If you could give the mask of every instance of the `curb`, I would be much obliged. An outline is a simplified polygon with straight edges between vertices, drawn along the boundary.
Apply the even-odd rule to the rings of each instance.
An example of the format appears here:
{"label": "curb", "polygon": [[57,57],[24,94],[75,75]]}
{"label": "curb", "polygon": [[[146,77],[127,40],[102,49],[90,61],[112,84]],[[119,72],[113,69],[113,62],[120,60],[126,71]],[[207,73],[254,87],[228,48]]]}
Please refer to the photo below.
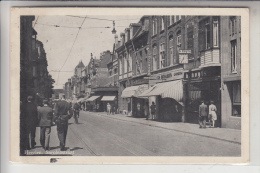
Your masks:
{"label": "curb", "polygon": [[228,142],[241,145],[241,142],[234,141],[226,139],[219,138],[206,135],[195,133],[179,130],[171,128],[164,127],[152,124],[149,124],[149,125],[145,123],[141,122],[132,121],[130,120],[128,121],[117,117],[113,117],[106,115],[105,115],[98,113],[98,115],[104,116],[108,118],[115,119],[123,121],[136,123],[145,125],[155,127],[164,129],[171,130],[184,133],[188,134],[195,135],[208,138],[222,141],[227,142]]}

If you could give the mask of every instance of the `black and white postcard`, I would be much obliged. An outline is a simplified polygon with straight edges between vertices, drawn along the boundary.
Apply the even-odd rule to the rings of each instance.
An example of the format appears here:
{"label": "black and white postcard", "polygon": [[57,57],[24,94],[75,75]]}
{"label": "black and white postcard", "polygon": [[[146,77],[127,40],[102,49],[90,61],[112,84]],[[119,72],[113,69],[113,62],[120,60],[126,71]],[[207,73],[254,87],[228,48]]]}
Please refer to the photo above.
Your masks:
{"label": "black and white postcard", "polygon": [[11,13],[11,116],[11,161],[24,163],[101,164],[161,164],[184,163],[249,163],[249,9],[245,8],[12,8]]}

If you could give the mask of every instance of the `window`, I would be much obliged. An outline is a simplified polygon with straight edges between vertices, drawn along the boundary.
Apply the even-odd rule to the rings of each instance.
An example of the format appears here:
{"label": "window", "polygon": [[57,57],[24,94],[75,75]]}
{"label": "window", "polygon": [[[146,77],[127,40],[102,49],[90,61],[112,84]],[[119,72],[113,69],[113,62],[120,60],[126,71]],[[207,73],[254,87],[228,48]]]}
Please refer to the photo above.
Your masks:
{"label": "window", "polygon": [[234,36],[234,35],[236,32],[236,18],[234,17],[230,17],[230,35],[233,36]]}
{"label": "window", "polygon": [[141,59],[140,61],[140,65],[139,63],[140,69],[140,74],[142,74],[142,70],[143,64]]}
{"label": "window", "polygon": [[127,54],[124,54],[124,73],[127,73],[128,71],[128,63]]}
{"label": "window", "polygon": [[218,22],[218,18],[214,18],[213,21],[213,45],[214,47],[218,47],[219,45],[219,35]]}
{"label": "window", "polygon": [[164,29],[164,17],[161,17],[161,31],[165,30]]}
{"label": "window", "polygon": [[181,31],[178,31],[177,34],[177,51],[179,51],[181,47]]}
{"label": "window", "polygon": [[237,52],[236,54],[237,48],[237,44],[236,40],[232,40],[231,43],[231,67],[232,73],[237,73]]}
{"label": "window", "polygon": [[157,33],[157,21],[156,17],[153,21],[153,35],[156,35]]}
{"label": "window", "polygon": [[153,47],[153,70],[156,70],[157,68],[157,47],[155,44]]}
{"label": "window", "polygon": [[193,49],[194,45],[193,30],[193,26],[189,26],[187,29],[187,33],[188,41],[187,46],[188,50],[191,50],[191,54],[188,55],[190,60],[191,59],[193,58]]}
{"label": "window", "polygon": [[180,20],[181,20],[181,16],[177,15],[178,16],[174,16],[174,22],[176,22]]}
{"label": "window", "polygon": [[174,59],[174,54],[173,56],[174,51],[173,42],[173,36],[170,36],[169,41],[169,49],[170,53],[169,64],[171,65],[176,63]]}
{"label": "window", "polygon": [[169,16],[169,26],[173,24],[173,20],[172,22],[173,19],[172,16]]}
{"label": "window", "polygon": [[114,74],[117,74],[117,68],[114,69]]}
{"label": "window", "polygon": [[160,57],[159,62],[160,60],[160,64],[159,68],[161,68],[165,67],[165,43],[161,43],[160,46],[160,51],[159,49],[160,52],[159,59]]}
{"label": "window", "polygon": [[233,96],[232,102],[233,100],[232,107],[232,116],[241,117],[241,81],[237,82],[233,82],[232,84]]}
{"label": "window", "polygon": [[210,47],[210,27],[209,20],[206,20],[205,25],[205,35],[206,49],[209,49]]}
{"label": "window", "polygon": [[132,70],[132,51],[130,50],[128,55],[129,55],[128,63],[130,64],[128,64],[129,72],[133,71]]}
{"label": "window", "polygon": [[34,65],[32,69],[33,73],[33,77],[37,77],[36,65],[35,67]]}
{"label": "window", "polygon": [[122,56],[120,56],[119,63],[119,74],[121,75],[123,72],[123,64],[122,60],[123,62]]}

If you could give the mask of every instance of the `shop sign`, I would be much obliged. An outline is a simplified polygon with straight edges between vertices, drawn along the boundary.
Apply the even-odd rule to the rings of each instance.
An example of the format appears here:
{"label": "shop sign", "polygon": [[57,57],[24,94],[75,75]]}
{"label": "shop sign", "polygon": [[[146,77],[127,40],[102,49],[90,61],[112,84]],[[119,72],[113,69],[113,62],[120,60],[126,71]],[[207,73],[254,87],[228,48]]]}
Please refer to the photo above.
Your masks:
{"label": "shop sign", "polygon": [[179,79],[183,78],[183,72],[181,71],[177,71],[179,72],[170,72],[162,74],[157,76],[157,80],[170,80]]}
{"label": "shop sign", "polygon": [[142,78],[138,79],[134,79],[133,81],[133,85],[147,84],[148,84],[148,79]]}

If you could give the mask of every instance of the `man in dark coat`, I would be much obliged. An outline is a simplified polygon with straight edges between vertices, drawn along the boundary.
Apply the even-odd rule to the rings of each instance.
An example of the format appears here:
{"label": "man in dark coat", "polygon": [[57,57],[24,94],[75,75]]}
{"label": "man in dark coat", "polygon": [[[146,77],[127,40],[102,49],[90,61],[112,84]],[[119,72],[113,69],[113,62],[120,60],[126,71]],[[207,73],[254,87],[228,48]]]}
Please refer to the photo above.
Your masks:
{"label": "man in dark coat", "polygon": [[[33,98],[32,96],[28,96],[27,98],[27,102],[24,106],[24,112],[23,110],[25,121],[24,121],[25,123],[26,139],[26,149],[28,150],[35,147],[36,144],[35,139],[35,135],[37,123],[38,122],[37,117],[37,105],[33,102]],[[31,148],[30,146],[31,144]]]}
{"label": "man in dark coat", "polygon": [[203,128],[201,127],[206,128],[206,118],[208,115],[208,109],[207,105],[204,104],[204,101],[201,101],[201,105],[199,107],[199,122],[200,126],[198,127]]}
{"label": "man in dark coat", "polygon": [[80,109],[80,105],[76,102],[73,107],[74,115],[75,124],[78,124],[78,121]]}
{"label": "man in dark coat", "polygon": [[43,100],[43,107],[39,107],[38,110],[38,115],[40,130],[40,142],[45,151],[48,150],[49,150],[49,146],[50,138],[51,128],[53,117],[53,112],[52,108],[48,106],[48,100]]}
{"label": "man in dark coat", "polygon": [[62,100],[57,102],[54,107],[54,121],[55,121],[57,125],[57,129],[58,137],[60,141],[60,149],[61,151],[65,151],[65,145],[67,133],[68,127],[68,120],[72,117],[73,111],[72,113],[72,108],[70,104],[64,100],[64,97],[62,97]]}

